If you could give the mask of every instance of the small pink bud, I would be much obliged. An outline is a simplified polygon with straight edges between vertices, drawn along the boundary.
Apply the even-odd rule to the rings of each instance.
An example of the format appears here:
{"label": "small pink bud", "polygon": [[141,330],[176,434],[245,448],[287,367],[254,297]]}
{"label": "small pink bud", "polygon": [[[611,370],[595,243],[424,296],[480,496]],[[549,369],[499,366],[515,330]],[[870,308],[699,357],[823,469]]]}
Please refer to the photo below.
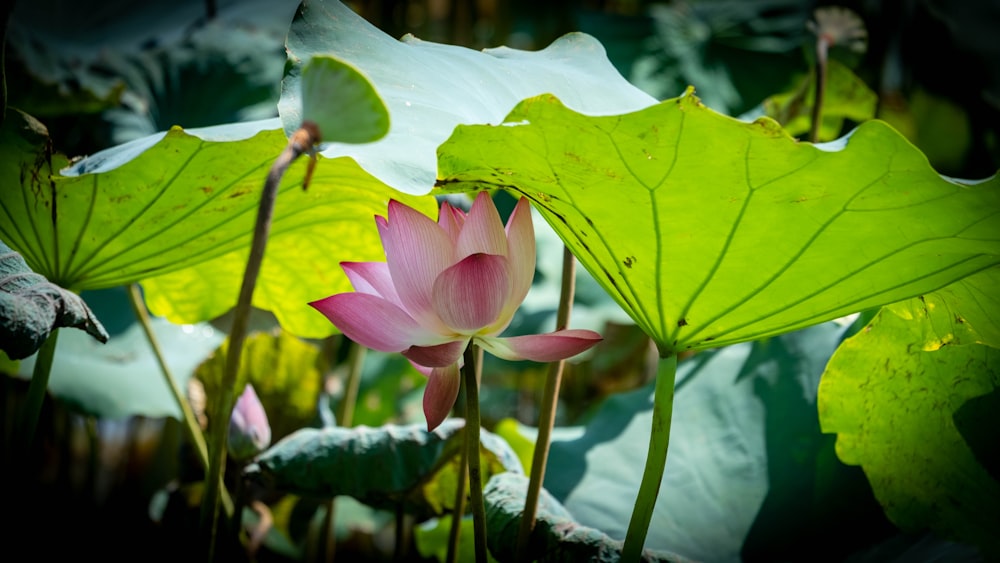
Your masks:
{"label": "small pink bud", "polygon": [[248,383],[240,397],[236,401],[230,421],[228,433],[228,451],[234,459],[242,461],[253,457],[268,447],[271,440],[271,432],[266,413],[252,385]]}

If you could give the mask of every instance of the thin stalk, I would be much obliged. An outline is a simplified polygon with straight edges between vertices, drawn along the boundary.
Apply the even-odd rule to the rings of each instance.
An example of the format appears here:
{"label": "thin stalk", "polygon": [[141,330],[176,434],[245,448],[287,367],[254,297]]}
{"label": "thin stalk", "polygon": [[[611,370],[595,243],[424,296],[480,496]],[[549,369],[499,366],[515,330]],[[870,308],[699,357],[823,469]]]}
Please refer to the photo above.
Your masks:
{"label": "thin stalk", "polygon": [[57,327],[51,331],[48,337],[42,344],[37,352],[35,363],[25,402],[22,407],[20,417],[20,436],[25,454],[30,450],[47,391],[59,330]]}
{"label": "thin stalk", "polygon": [[253,293],[264,255],[278,189],[285,172],[294,160],[303,154],[312,151],[313,147],[319,140],[319,132],[314,124],[306,123],[292,135],[287,146],[272,165],[265,182],[259,206],[249,255],[230,331],[226,362],[219,391],[214,403],[209,422],[216,428],[211,434],[209,466],[201,508],[201,528],[208,531],[208,561],[214,560],[219,515],[220,495],[220,484],[224,474],[228,433],[223,426],[229,422],[235,401],[235,388],[240,366],[242,348],[246,337]]}
{"label": "thin stalk", "polygon": [[[152,327],[150,316],[141,296],[138,284],[129,284],[128,293],[131,306],[142,327],[173,398],[181,410],[182,414],[182,426],[188,440],[194,445],[203,470],[208,470],[209,460],[207,447],[204,436],[189,403],[182,392],[166,361]],[[228,517],[232,517],[234,509],[231,498],[225,488],[224,484],[220,483],[221,502]]]}
{"label": "thin stalk", "polygon": [[349,427],[353,425],[353,416],[356,406],[357,398],[364,361],[367,353],[367,347],[348,340],[349,345],[347,361],[348,370],[345,385],[344,395],[339,407],[338,420],[338,426]]}
{"label": "thin stalk", "polygon": [[817,37],[816,50],[815,83],[815,88],[813,104],[811,115],[811,126],[809,134],[809,141],[815,143],[818,141],[821,124],[822,114],[822,107],[824,98],[827,74],[828,58],[828,51],[831,41],[829,37],[823,33],[819,33]]}
{"label": "thin stalk", "polygon": [[449,533],[448,546],[445,563],[456,563],[457,559],[461,527],[465,510],[466,498],[466,490],[468,478],[468,448],[467,444],[468,438],[466,429],[468,425],[463,430],[463,439],[466,444],[461,450],[459,462],[454,505]]}
{"label": "thin stalk", "polygon": [[321,538],[316,542],[321,545],[322,561],[329,563],[335,560],[336,546],[336,533],[335,529],[336,525],[335,516],[335,496],[327,502],[325,515],[323,521],[321,531]]}
{"label": "thin stalk", "polygon": [[[345,427],[352,427],[353,419],[364,360],[367,352],[367,348],[350,340],[346,340],[349,346],[347,361],[348,370],[343,399],[340,404],[337,419],[338,425]],[[323,560],[329,563],[334,560],[336,549],[335,522],[335,496],[327,502],[326,513],[323,529]]]}
{"label": "thin stalk", "polygon": [[6,41],[7,29],[10,17],[14,7],[15,2],[13,0],[5,3],[2,14],[0,14],[0,125],[4,123],[6,113],[8,96],[6,74]]}
{"label": "thin stalk", "polygon": [[654,405],[649,446],[643,475],[624,543],[621,560],[623,563],[636,562],[640,559],[662,479],[668,451],[677,361],[676,353],[662,359],[664,363],[657,377],[654,394]]}
{"label": "thin stalk", "polygon": [[393,561],[399,562],[403,560],[405,554],[406,530],[405,511],[402,503],[398,503],[395,508],[394,539],[394,546]]}
{"label": "thin stalk", "polygon": [[[535,525],[539,495],[544,481],[547,461],[551,440],[551,433],[554,426],[562,375],[565,364],[564,360],[549,364],[544,389],[538,425],[538,434],[533,455],[532,465],[525,505],[519,527],[515,561],[528,561],[527,556],[530,537]],[[556,322],[556,331],[568,328],[575,290],[575,257],[568,248],[564,247],[561,290]]]}
{"label": "thin stalk", "polygon": [[466,412],[465,441],[468,466],[470,493],[470,505],[473,513],[474,529],[474,539],[476,563],[486,563],[487,559],[486,530],[480,450],[480,410],[478,389],[479,385],[481,364],[478,360],[477,346],[470,342],[464,354],[464,364],[462,371],[466,394]]}

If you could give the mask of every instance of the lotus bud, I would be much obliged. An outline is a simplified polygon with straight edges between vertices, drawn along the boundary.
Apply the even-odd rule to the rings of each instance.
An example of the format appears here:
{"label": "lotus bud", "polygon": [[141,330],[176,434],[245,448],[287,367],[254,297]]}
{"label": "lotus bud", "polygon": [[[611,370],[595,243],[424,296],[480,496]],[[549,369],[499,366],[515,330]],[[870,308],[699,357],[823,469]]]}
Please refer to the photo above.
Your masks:
{"label": "lotus bud", "polygon": [[237,400],[230,419],[228,434],[228,451],[233,458],[240,461],[249,459],[257,455],[269,446],[271,441],[271,432],[266,413],[252,385],[248,383],[243,392]]}

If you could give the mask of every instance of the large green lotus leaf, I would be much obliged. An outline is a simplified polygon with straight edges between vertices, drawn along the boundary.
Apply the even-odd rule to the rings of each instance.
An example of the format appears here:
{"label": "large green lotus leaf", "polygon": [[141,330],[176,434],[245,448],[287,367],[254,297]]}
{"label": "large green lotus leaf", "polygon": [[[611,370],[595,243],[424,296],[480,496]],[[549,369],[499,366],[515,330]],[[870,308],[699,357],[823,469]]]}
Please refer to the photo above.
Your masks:
{"label": "large green lotus leaf", "polygon": [[[133,416],[182,418],[182,413],[166,381],[143,329],[132,313],[123,288],[86,292],[82,295],[106,323],[110,337],[105,345],[80,331],[60,331],[47,390],[51,395],[83,413],[103,419],[121,419]],[[196,368],[224,340],[224,335],[209,324],[176,325],[154,317],[152,328],[176,383],[183,392]],[[24,378],[31,378],[36,356],[21,360],[17,375]]]}
{"label": "large green lotus leaf", "polygon": [[[892,530],[871,494],[862,472],[837,461],[833,449],[833,438],[820,432],[815,405],[816,391],[824,365],[848,330],[842,323],[830,322],[766,340],[702,352],[679,363],[668,459],[645,547],[649,549],[666,550],[695,560],[718,562],[757,561],[836,560]],[[605,401],[583,427],[569,427],[553,439],[544,486],[583,525],[603,531],[613,539],[624,539],[641,477],[651,427],[653,384],[634,391],[615,395]]]}
{"label": "large green lotus leaf", "polygon": [[460,126],[440,150],[440,187],[450,191],[503,188],[530,198],[586,268],[657,343],[662,354],[720,346],[778,334],[935,289],[1000,262],[1000,231],[995,226],[1000,213],[1000,176],[971,186],[942,178],[930,168],[922,154],[891,128],[877,121],[865,122],[841,146],[821,148],[795,141],[768,117],[747,124],[710,111],[691,93],[635,113],[592,118],[570,110],[550,95],[524,100],[500,127]]}
{"label": "large green lotus leaf", "polygon": [[[538,502],[537,520],[529,541],[528,560],[543,563],[573,563],[579,561],[598,563],[610,563],[620,561],[623,541],[613,539],[601,531],[578,524],[566,509],[546,491],[542,488]],[[491,477],[484,490],[489,551],[501,561],[515,561],[519,528],[528,488],[528,478],[522,474],[502,473]],[[645,563],[662,562],[683,562],[688,560],[673,553],[645,549],[640,560]]]}
{"label": "large green lotus leaf", "polygon": [[[976,343],[985,340],[971,319],[990,319],[986,329],[993,330],[1000,315],[996,299],[1000,291],[998,267],[932,294],[884,307],[862,332],[845,342],[830,361],[820,387],[819,413],[823,431],[837,434],[837,454],[846,463],[862,466],[888,517],[902,529],[913,531],[929,528],[943,536],[974,544],[993,556],[1000,555],[1000,539],[995,532],[1000,528],[1000,472],[996,463],[998,415],[1000,392],[1000,341],[990,338],[989,345]],[[983,301],[974,298],[980,290],[989,298]]]}
{"label": "large green lotus leaf", "polygon": [[[460,450],[463,446],[464,419],[449,419],[429,433],[424,424],[342,427],[300,429],[283,439],[259,456],[246,470],[247,475],[281,491],[311,497],[327,498],[346,494],[375,508],[395,509],[401,504],[408,512],[424,517],[443,514],[453,508]],[[522,472],[518,459],[502,439],[484,430],[481,435],[481,455],[484,480],[497,473],[505,471]]]}
{"label": "large green lotus leaf", "polygon": [[[0,177],[6,186],[0,193],[0,237],[22,254],[30,267],[56,284],[75,291],[104,288],[149,279],[145,287],[153,312],[179,324],[204,321],[227,311],[235,305],[265,174],[287,142],[281,130],[266,128],[268,122],[221,127],[190,133],[178,129],[100,153],[75,165],[67,175],[58,174],[68,161],[51,150],[44,127],[23,113],[11,111],[1,132]],[[433,197],[409,197],[378,182],[348,159],[331,161],[321,157],[307,192],[301,188],[306,162],[297,162],[285,176],[276,205],[271,237],[253,304],[274,313],[288,330],[307,337],[325,337],[336,331],[331,324],[308,307],[308,302],[351,288],[338,263],[343,260],[376,260],[384,258],[373,217],[383,213],[392,197],[431,215],[437,207]]]}
{"label": "large green lotus leaf", "polygon": [[287,40],[288,62],[278,109],[287,134],[301,125],[300,70],[313,56],[331,54],[357,68],[369,78],[389,108],[391,127],[387,137],[374,143],[351,145],[334,143],[323,149],[324,156],[351,156],[370,174],[405,193],[425,194],[433,187],[437,168],[436,150],[458,123],[498,123],[523,98],[545,93],[555,94],[576,110],[590,114],[614,114],[650,106],[657,101],[626,81],[612,65],[599,41],[584,33],[570,33],[540,51],[531,52],[501,47],[481,51],[424,41],[408,35],[399,40],[384,33],[337,0],[307,0],[300,5],[289,31]]}

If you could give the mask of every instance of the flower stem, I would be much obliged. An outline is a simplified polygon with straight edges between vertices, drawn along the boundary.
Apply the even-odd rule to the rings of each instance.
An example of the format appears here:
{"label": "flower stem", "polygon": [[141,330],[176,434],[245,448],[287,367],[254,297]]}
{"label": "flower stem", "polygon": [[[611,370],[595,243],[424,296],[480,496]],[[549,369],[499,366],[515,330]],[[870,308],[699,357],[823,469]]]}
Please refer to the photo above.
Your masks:
{"label": "flower stem", "polygon": [[824,32],[817,35],[816,50],[815,87],[813,105],[811,115],[811,126],[809,134],[809,142],[816,143],[819,138],[819,133],[821,126],[822,112],[825,90],[827,73],[828,51],[830,43],[830,39]]}
{"label": "flower stem", "polygon": [[[551,433],[554,426],[560,386],[565,360],[549,363],[539,417],[538,430],[525,504],[519,527],[515,561],[527,561],[530,536],[535,524],[538,501],[545,475],[547,461],[551,440]],[[557,311],[556,330],[562,330],[568,327],[575,289],[575,258],[568,248],[564,247],[560,300]]]}
{"label": "flower stem", "polygon": [[349,347],[347,361],[348,369],[343,398],[340,404],[337,425],[345,427],[353,426],[353,415],[355,410],[363,365],[367,351],[366,347],[349,340],[347,340]]}
{"label": "flower stem", "polygon": [[[461,451],[456,480],[456,491],[451,523],[449,532],[448,547],[446,555],[445,563],[456,563],[457,559],[461,527],[465,511],[466,491],[468,476],[468,450],[465,446]],[[466,429],[463,429],[463,438],[467,441]]]}
{"label": "flower stem", "polygon": [[[180,389],[166,361],[153,330],[149,314],[142,299],[138,284],[129,284],[128,289],[129,300],[133,310],[142,327],[173,398],[181,410],[182,414],[182,424],[186,437],[194,446],[203,469],[207,471],[209,464],[208,450],[204,436],[189,403]],[[232,517],[234,508],[230,497],[224,485],[220,483],[220,492],[222,505],[228,517]]]}
{"label": "flower stem", "polygon": [[212,425],[209,466],[201,508],[201,527],[208,532],[208,561],[214,560],[219,513],[220,495],[219,485],[224,474],[227,448],[227,427],[235,401],[235,388],[240,366],[242,348],[246,337],[254,287],[261,268],[279,186],[286,170],[296,158],[310,151],[319,140],[319,131],[312,123],[303,123],[302,127],[292,135],[287,146],[274,162],[265,181],[258,210],[250,251],[230,331],[226,363],[218,395],[215,399],[209,420]]}
{"label": "flower stem", "polygon": [[6,74],[6,39],[8,24],[15,2],[4,3],[5,5],[0,13],[0,41],[0,125],[4,123],[7,107],[7,100],[8,98]]}
{"label": "flower stem", "polygon": [[[339,412],[337,418],[337,425],[350,428],[353,424],[353,418],[364,360],[367,352],[367,348],[345,338],[349,347],[347,361],[348,370],[343,398],[339,406]],[[327,501],[326,514],[322,531],[323,561],[330,562],[334,560],[336,549],[335,518],[336,498],[332,497]]]}
{"label": "flower stem", "polygon": [[663,476],[668,451],[677,361],[676,353],[664,358],[655,384],[653,413],[649,446],[643,475],[624,543],[621,562],[639,562]]}
{"label": "flower stem", "polygon": [[468,464],[468,475],[470,490],[470,504],[473,514],[476,563],[486,563],[487,557],[485,512],[480,453],[480,409],[478,392],[480,363],[478,359],[477,346],[470,342],[464,354],[464,365],[462,369],[467,401],[466,412],[465,437],[466,453]]}
{"label": "flower stem", "polygon": [[38,349],[25,403],[23,404],[20,416],[20,429],[19,433],[23,446],[23,452],[26,453],[30,450],[47,391],[59,329],[57,328],[51,331],[48,337]]}

